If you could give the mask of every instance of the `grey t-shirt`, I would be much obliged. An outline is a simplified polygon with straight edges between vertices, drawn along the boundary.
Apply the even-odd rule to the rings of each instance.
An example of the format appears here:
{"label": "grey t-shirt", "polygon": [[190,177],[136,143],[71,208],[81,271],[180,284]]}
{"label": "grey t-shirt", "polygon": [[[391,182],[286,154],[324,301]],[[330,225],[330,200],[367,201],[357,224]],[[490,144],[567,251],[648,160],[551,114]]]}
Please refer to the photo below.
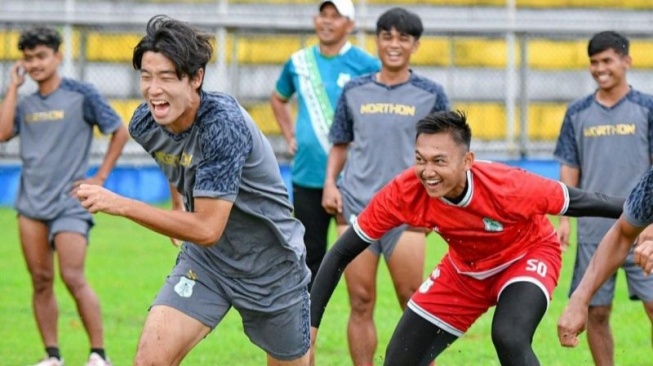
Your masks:
{"label": "grey t-shirt", "polygon": [[339,185],[348,212],[359,213],[367,204],[374,194],[399,173],[414,164],[414,144],[416,133],[415,126],[418,121],[432,112],[450,109],[448,98],[439,84],[411,72],[410,79],[405,83],[389,86],[377,82],[374,74],[370,74],[354,79],[346,84],[338,103],[329,136],[331,143],[350,143],[348,156]]}
{"label": "grey t-shirt", "polygon": [[643,228],[653,223],[653,169],[649,169],[641,178],[627,199],[624,205],[624,215],[627,222],[634,226]]}
{"label": "grey t-shirt", "polygon": [[[14,134],[20,136],[20,157],[22,161],[22,168],[19,188],[15,206],[19,213],[28,217],[45,220],[53,219],[62,211],[79,210],[80,214],[85,211],[77,199],[72,196],[73,182],[84,178],[88,168],[89,152],[93,137],[93,127],[97,125],[102,133],[109,134],[118,129],[122,123],[120,118],[94,86],[67,78],[63,78],[58,88],[50,94],[43,96],[37,92],[21,99],[17,105]],[[90,220],[91,215],[86,213]]]}
{"label": "grey t-shirt", "polygon": [[[642,175],[651,165],[651,156],[653,152],[653,97],[632,89],[623,99],[611,108],[607,108],[598,103],[593,94],[570,104],[565,115],[555,150],[554,155],[562,164],[579,168],[581,172],[579,188],[611,195],[626,197]],[[589,217],[578,219],[578,243],[598,243],[614,223],[612,219]]]}
{"label": "grey t-shirt", "polygon": [[156,123],[146,105],[142,104],[135,112],[129,128],[132,137],[152,155],[168,179],[184,197],[184,202],[188,211],[194,211],[194,198],[207,197],[226,200],[234,203],[223,235],[213,246],[206,247],[186,242],[182,249],[194,260],[208,270],[225,277],[240,279],[236,285],[252,291],[272,291],[269,285],[274,279],[289,275],[299,276],[298,285],[306,285],[311,276],[305,264],[304,228],[300,222],[292,217],[292,206],[273,151],[268,141],[245,111],[234,98],[226,94],[202,92],[200,105],[193,126],[180,134],[172,134]]}

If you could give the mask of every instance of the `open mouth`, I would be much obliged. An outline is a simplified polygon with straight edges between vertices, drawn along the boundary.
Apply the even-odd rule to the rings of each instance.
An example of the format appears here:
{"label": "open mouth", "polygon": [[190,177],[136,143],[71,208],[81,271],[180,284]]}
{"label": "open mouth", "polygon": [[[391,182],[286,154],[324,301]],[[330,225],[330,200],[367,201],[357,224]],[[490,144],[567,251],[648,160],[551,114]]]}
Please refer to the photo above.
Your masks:
{"label": "open mouth", "polygon": [[167,101],[161,100],[152,100],[151,103],[154,116],[160,118],[165,116],[168,112],[169,111],[170,105]]}

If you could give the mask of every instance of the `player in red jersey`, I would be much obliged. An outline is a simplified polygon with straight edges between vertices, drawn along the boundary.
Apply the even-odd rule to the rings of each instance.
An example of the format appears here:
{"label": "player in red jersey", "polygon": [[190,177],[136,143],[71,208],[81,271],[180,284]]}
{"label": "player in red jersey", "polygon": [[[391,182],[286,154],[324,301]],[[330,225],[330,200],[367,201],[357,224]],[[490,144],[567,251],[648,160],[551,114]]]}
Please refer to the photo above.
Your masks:
{"label": "player in red jersey", "polygon": [[312,340],[314,344],[325,307],[346,265],[369,245],[389,230],[402,224],[430,228],[441,235],[449,246],[449,251],[414,295],[395,330],[386,351],[385,365],[427,365],[460,336],[490,307],[496,305],[492,326],[492,339],[502,365],[540,365],[531,347],[532,337],[547,308],[558,279],[561,265],[561,248],[554,229],[545,215],[594,216],[619,217],[624,199],[586,192],[534,174],[498,163],[474,161],[474,153],[470,151],[471,131],[462,112],[434,112],[418,122],[414,168],[406,170],[378,192],[350,229],[344,233],[325,257],[314,283],[311,295]]}

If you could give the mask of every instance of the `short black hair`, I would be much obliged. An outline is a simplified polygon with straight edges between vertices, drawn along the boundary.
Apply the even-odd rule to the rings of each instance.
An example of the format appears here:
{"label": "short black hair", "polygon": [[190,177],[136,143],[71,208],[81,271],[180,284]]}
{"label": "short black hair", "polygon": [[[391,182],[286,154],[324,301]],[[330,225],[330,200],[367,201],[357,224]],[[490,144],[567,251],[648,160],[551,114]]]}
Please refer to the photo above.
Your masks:
{"label": "short black hair", "polygon": [[150,19],[146,27],[146,34],[134,49],[132,63],[135,70],[141,70],[142,60],[144,53],[149,51],[162,54],[175,65],[176,76],[180,79],[186,75],[192,78],[196,76],[200,69],[205,69],[212,56],[213,49],[210,42],[212,36],[199,30],[184,22],[162,15],[157,15]]}
{"label": "short black hair", "polygon": [[52,49],[55,53],[57,53],[62,42],[61,35],[55,29],[44,26],[34,26],[22,31],[19,37],[18,44],[18,49],[22,51],[28,49],[33,49],[40,45],[42,45]]}
{"label": "short black hair", "polygon": [[469,152],[472,136],[471,129],[467,122],[467,115],[463,112],[458,110],[456,111],[440,111],[431,113],[417,122],[416,129],[416,138],[423,134],[430,134],[449,133],[457,145],[463,145]]}
{"label": "short black hair", "polygon": [[612,48],[617,54],[624,56],[629,55],[629,40],[622,35],[614,31],[603,31],[594,35],[589,42],[588,47],[588,56],[591,57],[597,54],[605,51]]}
{"label": "short black hair", "polygon": [[393,27],[398,32],[402,34],[407,34],[412,36],[417,40],[420,38],[423,32],[423,25],[420,17],[416,14],[403,8],[396,7],[388,10],[379,17],[376,24],[376,33],[377,37],[382,31],[391,31]]}

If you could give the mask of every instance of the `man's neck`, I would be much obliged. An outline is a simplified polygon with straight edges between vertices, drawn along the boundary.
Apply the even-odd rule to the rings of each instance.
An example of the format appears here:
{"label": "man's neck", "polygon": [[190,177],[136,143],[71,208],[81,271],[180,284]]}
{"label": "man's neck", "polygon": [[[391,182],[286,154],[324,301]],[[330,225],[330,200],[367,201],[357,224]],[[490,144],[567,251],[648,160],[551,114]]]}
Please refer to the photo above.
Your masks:
{"label": "man's neck", "polygon": [[57,72],[49,78],[38,83],[38,88],[39,94],[44,95],[48,95],[54,91],[58,88],[61,82],[62,78]]}
{"label": "man's neck", "polygon": [[614,88],[608,89],[599,89],[596,94],[596,100],[601,104],[607,107],[611,107],[615,105],[627,95],[630,90],[630,86],[626,83],[615,86]]}
{"label": "man's neck", "polygon": [[405,68],[400,70],[390,70],[384,68],[376,74],[376,80],[380,83],[389,86],[401,84],[407,82],[410,78],[411,73],[409,68]]}
{"label": "man's neck", "polygon": [[344,46],[347,44],[348,40],[349,39],[345,38],[344,39],[336,43],[328,45],[326,44],[320,43],[319,46],[319,50],[322,55],[327,56],[335,56],[339,54]]}

